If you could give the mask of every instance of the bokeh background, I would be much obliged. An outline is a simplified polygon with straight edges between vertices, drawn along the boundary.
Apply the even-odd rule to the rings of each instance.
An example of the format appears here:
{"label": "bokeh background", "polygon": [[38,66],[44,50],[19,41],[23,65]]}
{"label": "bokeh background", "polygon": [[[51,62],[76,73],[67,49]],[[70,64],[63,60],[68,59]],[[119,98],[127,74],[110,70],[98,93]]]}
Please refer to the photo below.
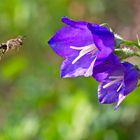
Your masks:
{"label": "bokeh background", "polygon": [[23,47],[18,51],[10,51],[0,60],[0,140],[140,140],[140,88],[138,88],[126,98],[117,111],[113,111],[113,105],[102,105],[98,103],[97,94],[97,83],[91,78],[85,78],[81,77],[73,79],[61,79],[59,76],[59,69],[62,59],[51,50],[47,43],[50,37],[54,34],[56,30],[63,26],[60,20],[62,16],[67,16],[76,20],[84,20],[96,23],[108,23],[113,28],[115,32],[127,39],[136,40],[136,34],[140,34],[140,0],[57,0],[0,0],[0,42],[4,42],[9,39],[21,35],[25,35],[26,37]]}

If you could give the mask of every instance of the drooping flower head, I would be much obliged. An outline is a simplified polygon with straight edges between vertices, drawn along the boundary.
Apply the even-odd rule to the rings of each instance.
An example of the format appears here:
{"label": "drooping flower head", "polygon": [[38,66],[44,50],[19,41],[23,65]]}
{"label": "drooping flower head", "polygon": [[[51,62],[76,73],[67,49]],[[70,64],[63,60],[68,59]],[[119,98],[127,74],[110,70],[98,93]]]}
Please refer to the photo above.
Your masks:
{"label": "drooping flower head", "polygon": [[137,86],[139,77],[139,73],[137,69],[131,64],[127,62],[125,62],[121,63],[117,57],[117,56],[113,55],[112,53],[104,63],[100,64],[94,68],[94,72],[93,76],[97,81],[102,82],[99,84],[98,91],[98,98],[100,103],[103,104],[107,104],[116,103],[115,109],[117,109],[119,105],[129,93],[131,93]]}
{"label": "drooping flower head", "polygon": [[55,34],[48,42],[49,46],[50,45],[54,52],[55,52],[59,55],[65,59],[62,64],[61,67],[61,77],[65,77],[90,76],[93,74],[93,69],[95,65],[97,65],[102,62],[113,52],[114,48],[114,36],[112,32],[107,28],[103,26],[86,22],[80,21],[73,21],[67,18],[68,17],[62,17],[62,22],[66,24],[66,25],[58,30]]}

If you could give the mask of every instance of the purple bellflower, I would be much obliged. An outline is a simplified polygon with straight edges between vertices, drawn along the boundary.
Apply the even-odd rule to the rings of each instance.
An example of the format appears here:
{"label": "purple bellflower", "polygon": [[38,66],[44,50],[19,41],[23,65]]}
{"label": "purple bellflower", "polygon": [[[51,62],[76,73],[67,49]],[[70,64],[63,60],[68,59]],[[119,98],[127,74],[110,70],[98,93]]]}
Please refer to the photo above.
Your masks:
{"label": "purple bellflower", "polygon": [[51,47],[53,51],[63,58],[65,59],[62,64],[61,67],[61,77],[69,77],[86,76],[84,77],[92,76],[94,67],[105,60],[114,50],[115,41],[114,40],[114,34],[107,28],[103,26],[86,22],[80,21],[75,21],[71,20],[66,17],[62,17],[62,22],[66,24],[66,25],[58,30],[55,34],[48,42],[48,43]]}
{"label": "purple bellflower", "polygon": [[107,104],[116,103],[116,105],[114,109],[117,109],[120,104],[128,94],[134,90],[137,86],[139,77],[139,73],[137,69],[131,64],[127,62],[125,62],[121,63],[118,58],[118,57],[112,54],[111,54],[106,61],[105,61],[101,64],[97,65],[94,69],[93,76],[96,80],[100,82],[99,86],[98,87],[98,98],[100,103],[103,104]]}
{"label": "purple bellflower", "polygon": [[[135,66],[128,62],[121,62],[118,58],[124,59],[130,56],[135,56],[135,55],[140,57],[140,53],[138,50],[136,53],[135,48],[140,49],[140,42],[138,39],[138,43],[132,42],[134,41],[125,40],[116,36],[116,34],[114,38],[114,33],[109,30],[108,28],[98,24],[95,24],[82,21],[74,21],[66,17],[62,17],[62,22],[67,24],[61,28],[52,36],[48,42],[53,51],[64,59],[61,65],[60,75],[64,78],[69,77],[86,76],[84,77],[92,76],[95,80],[99,82],[98,91],[98,99],[101,104],[109,104],[116,103],[115,109],[117,109],[120,104],[125,98],[128,94],[132,92],[137,86],[140,75],[139,70]],[[135,46],[133,51],[127,47],[123,48],[121,46],[123,45],[125,46],[130,45]],[[117,56],[113,54],[114,52]],[[115,48],[116,45],[116,50]]]}

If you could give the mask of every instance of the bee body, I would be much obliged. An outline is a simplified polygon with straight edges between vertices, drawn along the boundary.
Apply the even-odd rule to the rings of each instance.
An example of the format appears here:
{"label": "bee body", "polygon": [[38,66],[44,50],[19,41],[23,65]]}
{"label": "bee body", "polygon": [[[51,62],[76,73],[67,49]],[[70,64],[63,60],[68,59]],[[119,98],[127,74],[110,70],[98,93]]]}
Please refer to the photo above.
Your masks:
{"label": "bee body", "polygon": [[12,39],[9,40],[5,43],[1,43],[0,46],[0,50],[2,50],[2,54],[3,54],[10,50],[11,49],[18,49],[21,45],[22,47],[23,41],[23,37],[19,36],[19,37]]}

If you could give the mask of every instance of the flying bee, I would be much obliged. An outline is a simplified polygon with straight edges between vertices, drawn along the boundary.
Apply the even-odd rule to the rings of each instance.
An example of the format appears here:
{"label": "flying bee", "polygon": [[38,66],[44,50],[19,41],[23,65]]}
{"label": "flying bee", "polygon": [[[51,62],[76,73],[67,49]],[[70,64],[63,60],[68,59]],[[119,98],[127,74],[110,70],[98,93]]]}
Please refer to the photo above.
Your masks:
{"label": "flying bee", "polygon": [[0,49],[2,53],[2,55],[9,51],[9,50],[18,49],[16,50],[20,49],[18,48],[22,46],[24,37],[23,36],[19,36],[16,38],[8,40],[6,43],[1,43],[0,45]]}

